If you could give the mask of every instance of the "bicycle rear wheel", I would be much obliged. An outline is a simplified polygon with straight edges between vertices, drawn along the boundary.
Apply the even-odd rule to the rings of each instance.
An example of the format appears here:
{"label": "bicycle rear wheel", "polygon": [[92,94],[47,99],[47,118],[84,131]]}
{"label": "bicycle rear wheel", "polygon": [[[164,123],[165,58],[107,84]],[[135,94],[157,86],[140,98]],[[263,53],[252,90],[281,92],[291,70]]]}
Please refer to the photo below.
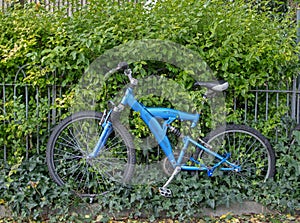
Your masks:
{"label": "bicycle rear wheel", "polygon": [[92,197],[107,192],[112,183],[118,182],[121,183],[128,183],[133,175],[135,160],[135,152],[133,142],[129,133],[121,124],[117,123],[113,125],[113,131],[109,137],[105,146],[97,157],[92,159],[87,157],[92,151],[98,140],[103,128],[99,124],[102,117],[101,113],[89,111],[87,112],[79,112],[63,120],[53,131],[50,137],[47,145],[46,158],[50,175],[55,182],[60,186],[67,185],[77,194],[84,197]]}
{"label": "bicycle rear wheel", "polygon": [[[275,172],[275,154],[268,140],[260,133],[256,130],[247,126],[241,125],[226,125],[228,126],[221,127],[210,133],[203,140],[210,145],[211,149],[221,155],[230,153],[230,157],[227,161],[241,166],[241,171],[221,171],[225,174],[233,175],[239,177],[248,182],[264,182],[269,178],[273,177]],[[217,158],[213,157],[209,154],[197,148],[193,159],[200,159],[206,166],[212,166],[218,162]],[[221,167],[228,167],[224,162]]]}

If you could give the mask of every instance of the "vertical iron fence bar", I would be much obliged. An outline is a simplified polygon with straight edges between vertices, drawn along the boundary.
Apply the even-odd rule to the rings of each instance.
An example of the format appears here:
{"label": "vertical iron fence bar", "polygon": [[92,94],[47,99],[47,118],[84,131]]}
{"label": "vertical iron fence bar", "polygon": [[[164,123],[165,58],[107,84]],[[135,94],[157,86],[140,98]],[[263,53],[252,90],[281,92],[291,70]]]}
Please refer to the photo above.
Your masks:
{"label": "vertical iron fence bar", "polygon": [[236,111],[237,104],[237,100],[235,96],[234,97],[234,111]]}
{"label": "vertical iron fence bar", "polygon": [[[57,87],[56,83],[52,84],[52,91],[51,98],[52,96],[51,104],[53,108],[51,109],[52,111],[52,118],[51,116],[52,120],[51,124],[53,127],[56,123],[56,112],[55,103],[57,96]],[[55,82],[56,82],[57,71],[55,70],[52,74],[54,77]]]}
{"label": "vertical iron fence bar", "polygon": [[52,111],[51,106],[51,86],[49,85],[47,86],[48,100],[48,107],[50,108],[48,112],[48,132],[52,131],[51,130],[51,109]]}
{"label": "vertical iron fence bar", "polygon": [[[299,44],[300,40],[300,8],[297,8],[296,13],[297,29],[297,44]],[[299,102],[298,105],[298,114],[296,118],[298,124],[299,122]],[[299,74],[298,72],[297,77],[294,78],[295,84],[296,84],[298,77],[299,79]],[[299,83],[298,89],[299,91],[300,87],[299,89],[300,84]],[[295,89],[296,90],[297,92],[297,89]]]}
{"label": "vertical iron fence bar", "polygon": [[269,98],[268,85],[266,85],[266,91],[267,89],[266,94],[266,107],[265,110],[266,108],[265,112],[265,116],[266,114],[265,120],[268,120],[268,108]]}
{"label": "vertical iron fence bar", "polygon": [[49,0],[44,0],[44,3],[46,10],[49,10]]}
{"label": "vertical iron fence bar", "polygon": [[255,109],[254,113],[255,111],[254,117],[254,121],[257,122],[258,114],[257,109],[258,111],[258,92],[256,87],[255,98]]}
{"label": "vertical iron fence bar", "polygon": [[299,94],[300,86],[300,82],[298,85],[298,88],[296,89],[297,93],[297,110],[296,119],[296,123],[299,124],[300,120],[299,122],[300,116],[300,101]]}
{"label": "vertical iron fence bar", "polygon": [[[16,101],[15,103],[16,99],[16,86],[17,86],[15,82],[13,86],[14,91],[13,96],[14,104],[13,108],[15,107]],[[16,113],[14,108],[13,110],[14,116],[14,120],[15,122]]]}
{"label": "vertical iron fence bar", "polygon": [[54,12],[55,9],[54,9],[56,2],[57,1],[50,1],[50,11],[53,12]]}
{"label": "vertical iron fence bar", "polygon": [[56,95],[57,91],[56,93],[57,89],[56,90],[57,86],[55,84],[53,85],[52,86],[52,103],[51,103],[53,107],[52,110],[52,126],[54,126],[56,122],[56,110],[55,105],[56,97],[57,97]]}
{"label": "vertical iron fence bar", "polygon": [[86,6],[87,5],[87,1],[86,0],[82,0],[82,6]]}
{"label": "vertical iron fence bar", "polygon": [[[62,90],[62,86],[60,86],[59,89],[59,97],[62,98],[62,93],[63,95]],[[62,113],[60,108],[58,111],[58,117],[62,117],[61,116]]]}
{"label": "vertical iron fence bar", "polygon": [[297,43],[299,43],[300,41],[300,8],[297,8],[296,14],[297,26]]}
{"label": "vertical iron fence bar", "polygon": [[71,12],[70,16],[72,16],[74,13],[74,8],[76,7],[74,3],[74,0],[69,0],[71,4],[70,7],[70,12]]}
{"label": "vertical iron fence bar", "polygon": [[66,0],[67,8],[67,13],[69,17],[70,15],[71,17],[72,13],[70,9],[71,7],[70,0]]}
{"label": "vertical iron fence bar", "polygon": [[248,102],[247,104],[248,101],[249,100],[245,99],[245,103],[244,116],[244,122],[248,121],[247,120],[247,112],[248,112],[247,108]]}
{"label": "vertical iron fence bar", "polygon": [[[279,92],[276,92],[276,108],[278,111],[279,103]],[[276,129],[276,137],[275,135],[276,139],[276,143],[278,139],[278,132]]]}
{"label": "vertical iron fence bar", "polygon": [[[3,88],[2,86],[3,90],[3,100],[2,98],[3,104],[3,112],[5,118],[6,115],[6,106],[5,108],[6,100],[6,87],[4,83],[3,84]],[[4,144],[3,150],[4,154],[4,163],[6,166],[7,162],[7,150],[5,142]],[[4,123],[5,125],[5,121],[4,119]]]}
{"label": "vertical iron fence bar", "polygon": [[[39,90],[37,86],[36,87],[36,118],[39,119]],[[39,149],[40,145],[39,144],[40,140],[39,136],[40,126],[41,125],[37,124],[37,140],[36,144],[37,143],[36,147],[37,153],[38,154],[40,153]]]}
{"label": "vertical iron fence bar", "polygon": [[296,115],[296,111],[295,113],[296,107],[296,103],[295,105],[296,101],[296,78],[293,78],[292,90],[292,94],[291,109],[291,115],[292,119],[294,119],[295,121]]}
{"label": "vertical iron fence bar", "polygon": [[72,2],[72,6],[71,8],[72,12],[72,16],[76,10],[77,4],[76,5],[76,0],[71,0]]}
{"label": "vertical iron fence bar", "polygon": [[[28,89],[28,85],[26,83],[25,88],[25,106],[26,112],[25,116],[27,122],[28,121],[28,117],[29,103]],[[27,133],[25,137],[26,139],[26,160],[28,160],[29,156],[29,137]]]}
{"label": "vertical iron fence bar", "polygon": [[[286,105],[289,109],[290,103],[290,95],[291,94],[287,93],[287,98]],[[291,117],[291,115],[290,111],[287,112],[289,112],[288,116]]]}

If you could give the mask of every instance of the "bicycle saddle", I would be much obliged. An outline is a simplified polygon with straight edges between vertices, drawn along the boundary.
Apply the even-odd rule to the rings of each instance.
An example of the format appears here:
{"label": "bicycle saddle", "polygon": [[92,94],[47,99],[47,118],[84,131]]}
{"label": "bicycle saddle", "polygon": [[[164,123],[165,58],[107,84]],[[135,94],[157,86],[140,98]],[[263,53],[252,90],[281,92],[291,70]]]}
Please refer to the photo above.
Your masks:
{"label": "bicycle saddle", "polygon": [[208,88],[210,90],[217,92],[221,92],[227,89],[229,85],[228,82],[227,82],[223,80],[220,80],[218,81],[204,82],[198,81],[193,85],[195,86],[199,86]]}

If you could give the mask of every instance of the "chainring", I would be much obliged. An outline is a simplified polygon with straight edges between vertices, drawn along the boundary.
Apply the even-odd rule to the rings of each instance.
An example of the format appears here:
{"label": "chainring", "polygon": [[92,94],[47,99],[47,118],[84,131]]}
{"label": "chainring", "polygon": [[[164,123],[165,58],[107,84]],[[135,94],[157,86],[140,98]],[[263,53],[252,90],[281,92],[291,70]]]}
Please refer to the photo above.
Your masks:
{"label": "chainring", "polygon": [[[175,168],[174,168],[170,162],[167,157],[165,157],[162,162],[162,166],[163,170],[166,175],[171,176]],[[180,164],[184,164],[190,159],[191,155],[192,154],[186,153],[185,152],[184,158],[183,156],[182,163]],[[179,153],[175,152],[174,155],[175,159],[177,160],[179,156]]]}

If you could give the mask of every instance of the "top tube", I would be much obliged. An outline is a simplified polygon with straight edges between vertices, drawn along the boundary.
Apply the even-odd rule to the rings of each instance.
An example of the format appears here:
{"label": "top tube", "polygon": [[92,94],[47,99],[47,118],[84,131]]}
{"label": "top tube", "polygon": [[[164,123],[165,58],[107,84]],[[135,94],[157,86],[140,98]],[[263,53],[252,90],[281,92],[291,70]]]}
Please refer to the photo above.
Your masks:
{"label": "top tube", "polygon": [[[197,124],[199,120],[200,116],[198,113],[192,114],[194,113],[189,113],[169,108],[155,107],[144,107],[144,109],[148,112],[154,117],[158,117],[164,119],[169,119],[169,118],[182,120],[183,121],[191,121],[192,123],[191,127],[194,128]],[[140,110],[136,107],[137,102],[139,104],[135,98],[133,93],[133,89],[129,87],[126,91],[124,96],[121,102],[123,105],[127,105],[131,107],[131,108],[136,111]]]}

